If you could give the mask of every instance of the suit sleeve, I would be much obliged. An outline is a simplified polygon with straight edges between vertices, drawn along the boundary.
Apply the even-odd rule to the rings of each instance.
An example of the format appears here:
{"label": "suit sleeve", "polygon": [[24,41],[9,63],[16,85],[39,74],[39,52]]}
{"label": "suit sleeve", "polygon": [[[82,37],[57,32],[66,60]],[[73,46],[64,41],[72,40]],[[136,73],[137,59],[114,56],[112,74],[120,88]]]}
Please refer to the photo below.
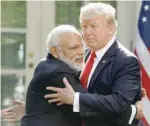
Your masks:
{"label": "suit sleeve", "polygon": [[139,64],[136,58],[134,57],[129,57],[126,62],[126,63],[123,64],[120,70],[116,74],[112,84],[112,93],[108,95],[102,95],[87,93],[80,93],[79,101],[80,109],[80,115],[81,117],[98,116],[114,118],[119,116],[121,114],[128,110],[127,114],[131,115],[131,104],[135,102],[134,99],[139,100],[140,98],[140,96],[136,98],[136,96],[139,92],[140,87],[141,89],[140,78],[140,69]]}

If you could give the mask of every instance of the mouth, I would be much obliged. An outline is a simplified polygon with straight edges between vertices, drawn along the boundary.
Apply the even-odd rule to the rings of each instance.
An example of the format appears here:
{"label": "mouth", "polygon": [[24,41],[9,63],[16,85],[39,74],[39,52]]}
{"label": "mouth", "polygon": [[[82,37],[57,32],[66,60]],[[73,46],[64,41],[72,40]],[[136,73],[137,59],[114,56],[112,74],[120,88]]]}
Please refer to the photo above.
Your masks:
{"label": "mouth", "polygon": [[78,63],[83,63],[83,58],[79,58],[74,61]]}
{"label": "mouth", "polygon": [[87,39],[87,42],[93,42],[95,40],[93,39]]}

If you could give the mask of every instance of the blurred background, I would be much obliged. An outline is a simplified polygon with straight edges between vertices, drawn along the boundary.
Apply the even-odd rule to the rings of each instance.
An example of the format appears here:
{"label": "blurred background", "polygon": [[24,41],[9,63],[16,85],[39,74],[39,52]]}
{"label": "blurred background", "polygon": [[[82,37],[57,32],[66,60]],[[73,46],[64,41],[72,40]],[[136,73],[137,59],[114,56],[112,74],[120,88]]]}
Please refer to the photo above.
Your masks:
{"label": "blurred background", "polygon": [[[52,30],[52,28],[60,24],[71,24],[77,27],[78,30],[80,30],[79,17],[80,7],[88,3],[94,1],[89,1],[84,1],[1,1],[1,109],[8,108],[6,107],[12,106],[12,100],[15,99],[24,100],[28,83],[32,77],[33,71],[36,65],[40,59],[46,56],[46,44],[45,44],[47,37],[48,33]],[[137,24],[137,20],[140,6],[140,2],[134,1],[101,1],[110,4],[116,8],[116,16],[118,23],[118,32],[117,36],[118,40],[130,50],[133,51],[134,49]],[[2,121],[2,126],[20,126],[20,122],[10,124],[6,122]]]}

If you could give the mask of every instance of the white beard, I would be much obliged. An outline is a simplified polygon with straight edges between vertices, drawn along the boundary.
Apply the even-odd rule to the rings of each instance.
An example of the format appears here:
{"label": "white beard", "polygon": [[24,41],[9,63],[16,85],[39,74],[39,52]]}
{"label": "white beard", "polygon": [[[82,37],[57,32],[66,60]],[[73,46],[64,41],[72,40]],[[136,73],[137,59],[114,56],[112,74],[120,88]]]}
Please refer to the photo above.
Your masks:
{"label": "white beard", "polygon": [[67,56],[62,55],[64,54],[60,52],[59,55],[59,59],[64,62],[68,65],[73,69],[78,71],[82,71],[84,63],[79,64],[75,63],[75,61],[77,58],[81,58],[79,57],[76,58],[72,61],[67,58],[65,57]]}

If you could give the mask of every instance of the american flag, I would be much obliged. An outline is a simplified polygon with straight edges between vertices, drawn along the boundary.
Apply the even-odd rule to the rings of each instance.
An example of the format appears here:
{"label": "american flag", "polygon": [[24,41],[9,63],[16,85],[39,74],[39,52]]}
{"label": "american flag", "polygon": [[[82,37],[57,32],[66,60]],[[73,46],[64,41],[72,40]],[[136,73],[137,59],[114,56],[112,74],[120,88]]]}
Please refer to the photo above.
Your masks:
{"label": "american flag", "polygon": [[138,24],[138,29],[136,39],[137,41],[135,51],[136,54],[139,59],[141,66],[142,78],[142,87],[144,87],[145,88],[147,92],[147,96],[142,100],[143,102],[143,111],[144,115],[143,119],[142,119],[145,126],[150,126],[150,1],[142,1],[141,8],[139,15]]}

